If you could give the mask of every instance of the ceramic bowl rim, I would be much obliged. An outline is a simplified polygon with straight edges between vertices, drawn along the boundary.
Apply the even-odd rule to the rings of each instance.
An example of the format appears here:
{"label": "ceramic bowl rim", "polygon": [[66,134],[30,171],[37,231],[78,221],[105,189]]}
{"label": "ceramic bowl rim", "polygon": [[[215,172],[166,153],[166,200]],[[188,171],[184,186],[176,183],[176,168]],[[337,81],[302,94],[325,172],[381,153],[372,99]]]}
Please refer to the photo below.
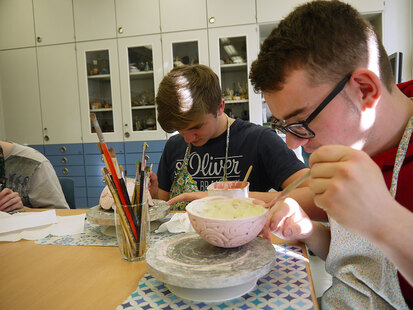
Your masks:
{"label": "ceramic bowl rim", "polygon": [[[207,220],[211,220],[218,221],[223,223],[234,222],[234,221],[239,222],[250,221],[256,218],[264,216],[266,217],[269,213],[269,209],[264,207],[264,206],[258,204],[254,204],[253,201],[257,199],[255,199],[247,197],[238,197],[218,196],[210,196],[195,200],[189,203],[186,207],[186,212],[192,216],[198,217]],[[264,213],[252,217],[233,219],[223,219],[208,217],[193,213],[190,209],[195,205],[200,202],[211,200],[223,200],[221,199],[228,200],[246,200],[250,202],[255,205],[261,206],[265,209],[266,209]]]}

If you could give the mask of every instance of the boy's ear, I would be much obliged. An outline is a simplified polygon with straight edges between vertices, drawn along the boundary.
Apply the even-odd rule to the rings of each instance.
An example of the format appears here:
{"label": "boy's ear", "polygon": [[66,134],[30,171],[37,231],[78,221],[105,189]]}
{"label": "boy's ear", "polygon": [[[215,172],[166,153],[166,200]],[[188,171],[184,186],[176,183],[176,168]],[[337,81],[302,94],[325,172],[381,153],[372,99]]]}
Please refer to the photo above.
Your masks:
{"label": "boy's ear", "polygon": [[217,112],[217,116],[221,116],[223,114],[225,106],[225,102],[224,99],[221,99],[221,103],[219,104]]}
{"label": "boy's ear", "polygon": [[380,97],[382,93],[382,84],[378,76],[373,72],[369,70],[365,69],[361,69],[353,72],[352,76],[349,82],[357,91],[357,95],[362,103],[361,110],[364,111],[369,108],[374,107]]}

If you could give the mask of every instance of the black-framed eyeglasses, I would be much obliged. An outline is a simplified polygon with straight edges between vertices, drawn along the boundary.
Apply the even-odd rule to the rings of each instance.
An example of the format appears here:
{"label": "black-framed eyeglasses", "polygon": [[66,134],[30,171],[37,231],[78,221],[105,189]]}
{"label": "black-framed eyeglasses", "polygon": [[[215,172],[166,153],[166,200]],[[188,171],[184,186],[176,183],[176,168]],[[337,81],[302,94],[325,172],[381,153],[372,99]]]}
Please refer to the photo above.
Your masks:
{"label": "black-framed eyeglasses", "polygon": [[344,79],[339,82],[339,83],[332,91],[313,112],[309,116],[306,120],[290,124],[286,124],[286,120],[277,120],[271,124],[274,129],[278,130],[285,134],[287,132],[288,132],[300,138],[305,139],[311,139],[315,137],[315,133],[308,127],[308,124],[324,109],[326,105],[330,102],[341,92],[351,76],[349,73]]}

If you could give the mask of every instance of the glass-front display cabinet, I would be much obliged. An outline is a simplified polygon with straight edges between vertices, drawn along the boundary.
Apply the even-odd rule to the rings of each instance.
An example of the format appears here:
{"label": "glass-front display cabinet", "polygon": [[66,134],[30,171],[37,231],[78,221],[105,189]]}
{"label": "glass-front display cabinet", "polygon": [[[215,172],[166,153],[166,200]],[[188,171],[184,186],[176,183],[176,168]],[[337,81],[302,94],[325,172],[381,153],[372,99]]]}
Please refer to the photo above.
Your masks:
{"label": "glass-front display cabinet", "polygon": [[229,116],[253,122],[258,124],[262,124],[262,107],[259,95],[254,92],[249,81],[249,72],[252,61],[256,59],[258,52],[258,35],[257,26],[253,25],[249,26],[241,26],[237,27],[209,29],[210,51],[210,63],[212,68],[219,76],[221,84],[222,93],[225,103],[225,111]]}
{"label": "glass-front display cabinet", "polygon": [[122,139],[121,115],[121,106],[119,86],[119,77],[116,42],[115,40],[93,41],[92,42],[78,43],[78,50],[79,84],[83,138],[84,142],[94,142],[98,141],[97,136],[90,120],[90,113],[94,113],[96,116],[106,141],[118,141]]}
{"label": "glass-front display cabinet", "polygon": [[162,64],[161,45],[160,35],[118,39],[120,69],[123,123],[124,141],[165,139],[166,135],[157,121],[157,113],[155,103],[155,98],[158,86],[163,76]]}
{"label": "glass-front display cabinet", "polygon": [[162,39],[164,62],[164,69],[165,75],[173,68],[182,65],[187,65],[200,64],[209,65],[208,47],[207,30],[199,30],[195,31],[190,31],[171,33],[166,33],[162,34]]}

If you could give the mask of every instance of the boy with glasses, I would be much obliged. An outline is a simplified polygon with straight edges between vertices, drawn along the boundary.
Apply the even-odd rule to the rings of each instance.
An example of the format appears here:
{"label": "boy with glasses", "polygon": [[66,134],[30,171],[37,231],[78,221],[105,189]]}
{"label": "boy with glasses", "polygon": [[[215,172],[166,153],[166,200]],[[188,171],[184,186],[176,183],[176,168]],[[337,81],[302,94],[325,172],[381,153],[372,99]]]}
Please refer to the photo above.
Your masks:
{"label": "boy with glasses", "polygon": [[328,213],[331,229],[311,220],[295,201],[288,199],[272,207],[270,217],[263,232],[268,238],[271,231],[284,239],[304,241],[314,253],[326,260],[326,269],[333,277],[333,284],[323,295],[321,308],[382,309],[392,308],[405,309],[412,305],[413,261],[413,196],[410,192],[413,188],[413,149],[411,136],[413,127],[413,102],[400,92],[393,80],[387,54],[372,27],[353,7],[338,1],[314,1],[298,7],[278,25],[264,42],[257,60],[252,65],[250,77],[256,90],[262,92],[271,111],[277,120],[273,126],[286,133],[286,144],[292,149],[302,146],[310,154],[311,179],[310,184],[316,205]]}

